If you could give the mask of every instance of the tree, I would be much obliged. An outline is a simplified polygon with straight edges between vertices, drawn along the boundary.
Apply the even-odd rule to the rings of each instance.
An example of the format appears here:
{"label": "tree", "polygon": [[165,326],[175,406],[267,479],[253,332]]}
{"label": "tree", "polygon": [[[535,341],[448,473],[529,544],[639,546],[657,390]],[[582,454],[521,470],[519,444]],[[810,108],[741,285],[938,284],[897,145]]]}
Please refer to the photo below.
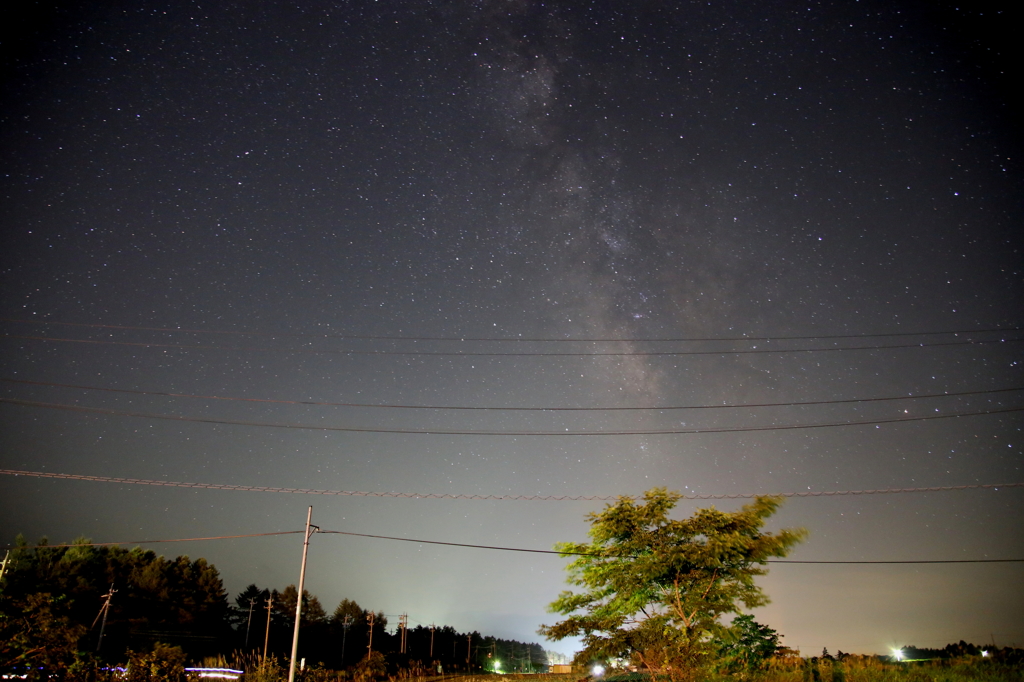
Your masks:
{"label": "tree", "polygon": [[242,644],[243,650],[256,649],[263,640],[261,635],[264,631],[261,625],[266,623],[264,612],[270,593],[269,589],[262,589],[251,583],[240,593],[235,598],[235,607],[230,610],[230,618],[239,633],[238,641]]}
{"label": "tree", "polygon": [[[348,664],[359,661],[365,654],[368,649],[370,630],[368,619],[372,612],[361,608],[356,601],[345,598],[340,602],[330,619],[330,639],[334,646],[325,643],[325,649],[331,649],[332,653],[327,661],[337,668],[345,668]],[[378,651],[389,650],[389,638],[385,630],[388,621],[381,612],[374,615],[373,634],[373,650]]]}
{"label": "tree", "polygon": [[735,617],[729,629],[729,637],[721,644],[720,651],[727,668],[737,669],[755,670],[763,666],[765,662],[776,654],[781,648],[780,637],[776,631],[765,625],[756,622],[752,615],[746,614]]}
{"label": "tree", "polygon": [[384,654],[378,651],[369,652],[357,665],[353,677],[359,682],[366,682],[383,677],[387,671],[387,664]]}
{"label": "tree", "polygon": [[783,556],[806,535],[803,530],[783,530],[773,534],[761,531],[765,521],[780,507],[781,498],[759,497],[735,513],[703,508],[686,520],[672,520],[668,516],[682,495],[656,487],[644,494],[641,504],[631,498],[622,498],[602,511],[588,515],[590,543],[560,543],[555,547],[566,556],[578,557],[568,566],[568,582],[584,589],[578,593],[564,591],[548,608],[568,618],[554,625],[541,627],[540,633],[553,640],[580,635],[586,648],[576,656],[581,663],[596,658],[626,658],[651,672],[661,671],[676,679],[688,679],[712,662],[714,653],[713,639],[722,639],[726,629],[719,621],[723,615],[764,605],[769,601],[753,580],[767,572],[762,567],[768,558]]}
{"label": "tree", "polygon": [[[302,625],[317,623],[326,623],[328,619],[326,613],[318,599],[315,595],[311,595],[308,590],[303,590],[302,601]],[[287,586],[279,595],[278,604],[279,609],[294,625],[294,617],[298,594],[296,586],[292,584]]]}
{"label": "tree", "polygon": [[68,616],[68,600],[62,596],[55,597],[47,593],[36,593],[19,600],[13,600],[8,609],[0,609],[0,666],[5,672],[11,668],[26,672],[31,679],[46,678],[48,671],[65,670],[75,659],[78,639],[86,632],[85,626],[72,622]]}
{"label": "tree", "polygon": [[100,629],[92,626],[111,586],[116,590],[107,613],[100,659],[113,661],[119,659],[128,647],[148,650],[157,639],[182,645],[192,657],[216,653],[233,635],[227,622],[228,609],[227,596],[216,568],[202,559],[191,561],[187,556],[169,560],[141,548],[93,547],[82,537],[69,547],[49,547],[44,540],[31,549],[20,535],[0,593],[0,666],[47,659],[48,670],[58,671],[75,651],[96,651]]}

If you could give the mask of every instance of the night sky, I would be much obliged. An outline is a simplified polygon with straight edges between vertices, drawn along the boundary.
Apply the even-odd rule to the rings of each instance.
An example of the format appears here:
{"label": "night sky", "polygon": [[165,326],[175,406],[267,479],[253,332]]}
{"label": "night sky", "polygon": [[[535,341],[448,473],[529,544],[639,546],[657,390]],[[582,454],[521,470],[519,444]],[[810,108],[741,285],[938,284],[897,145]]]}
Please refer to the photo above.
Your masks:
{"label": "night sky", "polygon": [[[1024,322],[1021,130],[1018,12],[931,2],[532,2],[162,3],[34,5],[27,20],[4,22],[0,148],[2,171],[0,469],[253,486],[469,496],[616,496],[663,486],[692,495],[865,490],[1022,483]],[[0,474],[0,534],[64,542],[83,534],[96,541],[190,538],[300,529],[309,504],[321,529],[536,550],[583,538],[598,501],[429,499],[242,492],[49,479]],[[1024,646],[1024,563],[962,564],[775,564],[761,583],[774,602],[754,614],[802,652],[881,652],[905,644],[939,647],[956,640]],[[532,642],[565,578],[560,557],[323,534],[312,537],[307,585],[330,612],[343,597],[391,615]],[[810,537],[788,558],[806,561],[1024,559],[1024,487],[789,499],[771,526],[807,528]],[[160,554],[204,556],[218,567],[232,596],[250,583],[279,589],[298,580],[302,536],[151,545]],[[709,504],[736,510],[743,500],[686,500],[680,515]]]}

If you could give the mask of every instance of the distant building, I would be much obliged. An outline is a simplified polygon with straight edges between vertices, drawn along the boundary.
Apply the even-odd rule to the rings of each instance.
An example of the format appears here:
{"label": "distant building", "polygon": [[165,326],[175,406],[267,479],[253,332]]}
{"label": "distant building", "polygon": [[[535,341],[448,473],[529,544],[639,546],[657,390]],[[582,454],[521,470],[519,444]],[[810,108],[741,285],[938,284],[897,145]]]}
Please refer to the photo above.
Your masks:
{"label": "distant building", "polygon": [[574,672],[572,664],[552,664],[550,667],[550,673],[572,673]]}

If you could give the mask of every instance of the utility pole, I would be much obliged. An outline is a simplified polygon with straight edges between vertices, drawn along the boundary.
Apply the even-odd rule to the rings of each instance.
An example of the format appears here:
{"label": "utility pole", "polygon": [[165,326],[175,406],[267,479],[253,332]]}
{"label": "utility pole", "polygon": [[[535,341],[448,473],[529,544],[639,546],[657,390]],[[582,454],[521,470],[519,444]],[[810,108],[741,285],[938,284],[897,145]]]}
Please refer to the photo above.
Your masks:
{"label": "utility pole", "polygon": [[407,623],[408,617],[406,613],[399,616],[399,627],[401,631],[400,648],[400,653],[406,653],[407,637]]}
{"label": "utility pole", "polygon": [[288,682],[294,682],[295,676],[297,651],[298,647],[300,626],[302,601],[304,592],[304,582],[309,541],[312,532],[318,531],[319,527],[311,525],[312,505],[308,509],[299,581],[293,635],[290,664],[289,669]]}
{"label": "utility pole", "polygon": [[372,649],[373,629],[375,621],[375,614],[371,611],[367,616],[369,631],[368,656],[372,653]]}
{"label": "utility pole", "polygon": [[467,672],[470,672],[470,662],[472,647],[471,640],[472,642],[472,633],[467,635]]}
{"label": "utility pole", "polygon": [[345,615],[342,620],[343,634],[342,659],[342,666],[344,669],[345,659],[345,650],[347,635],[347,633],[352,623],[352,619],[350,615]]}
{"label": "utility pole", "polygon": [[107,594],[101,597],[105,601],[91,627],[95,627],[97,621],[102,615],[102,619],[96,650],[97,654],[100,651],[111,600],[113,595],[116,591],[112,583],[110,588]]}
{"label": "utility pole", "polygon": [[245,644],[245,649],[248,650],[249,638],[251,626],[252,616],[254,605],[256,601],[255,597],[249,598],[250,604],[247,625]]}
{"label": "utility pole", "polygon": [[0,580],[2,580],[4,574],[9,560],[10,550],[7,550],[3,561],[2,565],[0,565]]}
{"label": "utility pole", "polygon": [[430,651],[429,658],[433,661],[433,657],[434,637],[435,625],[431,623],[430,630],[431,634],[430,645]]}
{"label": "utility pole", "polygon": [[266,661],[268,651],[269,633],[271,621],[272,603],[273,592],[268,593],[267,607],[267,618],[263,658],[264,664]]}

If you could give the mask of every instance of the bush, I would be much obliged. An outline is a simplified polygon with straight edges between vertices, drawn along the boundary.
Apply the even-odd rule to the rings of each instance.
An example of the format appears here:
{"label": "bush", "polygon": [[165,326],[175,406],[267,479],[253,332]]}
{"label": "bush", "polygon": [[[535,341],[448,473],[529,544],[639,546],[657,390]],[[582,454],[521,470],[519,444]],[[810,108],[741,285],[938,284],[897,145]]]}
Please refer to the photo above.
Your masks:
{"label": "bush", "polygon": [[128,682],[185,682],[186,678],[185,667],[185,655],[181,647],[168,645],[157,642],[151,652],[147,654],[142,654],[129,650],[128,655],[129,660],[124,679]]}
{"label": "bush", "polygon": [[383,677],[387,671],[386,660],[383,654],[378,651],[372,651],[356,666],[354,673],[354,679],[358,682],[370,682],[375,679]]}

